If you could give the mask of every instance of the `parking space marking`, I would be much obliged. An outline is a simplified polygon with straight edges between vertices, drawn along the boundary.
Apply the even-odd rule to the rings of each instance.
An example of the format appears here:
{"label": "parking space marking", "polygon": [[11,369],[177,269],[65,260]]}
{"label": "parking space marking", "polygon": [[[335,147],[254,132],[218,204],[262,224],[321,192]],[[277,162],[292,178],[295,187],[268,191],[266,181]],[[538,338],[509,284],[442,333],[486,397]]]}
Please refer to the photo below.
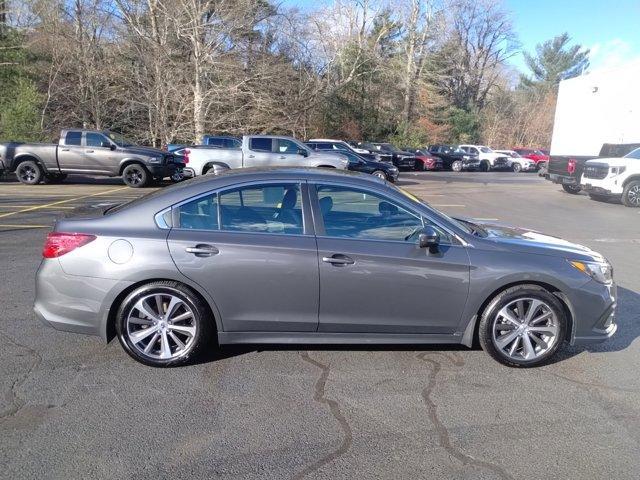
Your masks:
{"label": "parking space marking", "polygon": [[[38,205],[25,205],[5,204],[0,202],[0,207],[1,209],[8,208],[25,208],[38,207]],[[40,208],[44,208],[49,209],[51,208],[56,209],[73,209],[77,207],[73,206],[46,206]]]}
{"label": "parking space marking", "polygon": [[126,186],[118,188],[81,196],[77,197],[50,203],[44,205],[27,208],[19,211],[0,214],[0,218],[3,218],[14,215],[43,209],[57,205],[71,202],[97,196],[104,195],[114,192],[119,191],[130,188]]}
{"label": "parking space marking", "polygon": [[51,225],[34,225],[24,224],[20,225],[16,224],[0,224],[0,228],[22,228],[26,229],[31,228],[50,228],[53,226]]}

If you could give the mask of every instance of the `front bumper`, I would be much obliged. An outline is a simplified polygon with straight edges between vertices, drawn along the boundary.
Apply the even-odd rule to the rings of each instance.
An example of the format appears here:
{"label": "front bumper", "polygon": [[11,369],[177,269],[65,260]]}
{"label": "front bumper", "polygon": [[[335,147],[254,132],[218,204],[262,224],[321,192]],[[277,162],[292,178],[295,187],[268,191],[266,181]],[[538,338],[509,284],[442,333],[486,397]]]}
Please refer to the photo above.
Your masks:
{"label": "front bumper", "polygon": [[573,329],[571,333],[570,344],[575,345],[582,345],[602,342],[612,337],[618,329],[615,320],[615,315],[617,303],[617,288],[615,284],[606,285],[590,280],[587,284],[571,293],[567,298],[573,318]]}
{"label": "front bumper", "polygon": [[397,181],[397,180],[399,176],[399,171],[397,170],[393,171],[389,171],[385,172],[387,177],[387,180],[393,183],[393,182]]}
{"label": "front bumper", "polygon": [[461,167],[465,170],[477,170],[480,168],[480,164],[481,164],[480,160],[464,160],[463,163],[463,167]]}
{"label": "front bumper", "polygon": [[393,160],[393,164],[398,168],[415,169],[416,159],[411,157],[401,157]]}
{"label": "front bumper", "polygon": [[589,193],[608,196],[618,196],[622,195],[623,191],[622,185],[617,185],[617,182],[609,178],[603,179],[599,179],[585,178],[583,175],[581,182],[581,187]]}
{"label": "front bumper", "polygon": [[161,164],[155,165],[147,164],[146,166],[149,171],[154,178],[163,178],[170,177],[183,168],[185,164],[179,163],[168,163],[163,165]]}

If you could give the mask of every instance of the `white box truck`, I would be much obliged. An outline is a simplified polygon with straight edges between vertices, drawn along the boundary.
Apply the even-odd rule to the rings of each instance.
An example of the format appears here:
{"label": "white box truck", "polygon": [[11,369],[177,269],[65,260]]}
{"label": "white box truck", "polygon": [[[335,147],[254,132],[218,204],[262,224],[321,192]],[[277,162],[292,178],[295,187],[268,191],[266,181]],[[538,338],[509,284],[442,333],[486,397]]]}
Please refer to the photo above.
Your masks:
{"label": "white box truck", "polygon": [[[561,184],[567,193],[577,193],[590,183],[581,184],[584,169],[587,161],[594,159],[603,164],[611,163],[604,158],[620,159],[640,146],[640,64],[636,63],[623,68],[596,71],[560,82],[557,101],[547,178],[555,183]],[[622,195],[627,183],[633,177],[628,174],[632,171],[627,167],[624,181],[619,177],[611,182],[617,182],[616,187],[607,194],[604,190],[599,192],[589,192],[594,195]],[[607,179],[619,175],[619,169],[607,169]],[[612,167],[620,163],[613,162]],[[600,168],[598,175],[603,175]]]}

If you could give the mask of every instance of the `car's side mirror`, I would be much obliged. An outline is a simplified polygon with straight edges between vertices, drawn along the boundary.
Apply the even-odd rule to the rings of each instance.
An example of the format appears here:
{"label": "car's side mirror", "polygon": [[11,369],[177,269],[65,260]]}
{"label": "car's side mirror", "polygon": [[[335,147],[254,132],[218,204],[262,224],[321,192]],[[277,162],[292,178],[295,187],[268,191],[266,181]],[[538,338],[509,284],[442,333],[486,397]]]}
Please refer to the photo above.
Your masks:
{"label": "car's side mirror", "polygon": [[299,148],[297,153],[300,155],[302,155],[304,157],[308,157],[309,154],[307,150],[302,148]]}
{"label": "car's side mirror", "polygon": [[106,148],[110,148],[112,150],[116,150],[116,145],[110,142],[102,142],[102,146]]}
{"label": "car's side mirror", "polygon": [[430,252],[438,251],[437,250],[440,243],[440,236],[436,229],[431,226],[425,226],[419,234],[418,237],[418,246],[421,248],[429,248]]}

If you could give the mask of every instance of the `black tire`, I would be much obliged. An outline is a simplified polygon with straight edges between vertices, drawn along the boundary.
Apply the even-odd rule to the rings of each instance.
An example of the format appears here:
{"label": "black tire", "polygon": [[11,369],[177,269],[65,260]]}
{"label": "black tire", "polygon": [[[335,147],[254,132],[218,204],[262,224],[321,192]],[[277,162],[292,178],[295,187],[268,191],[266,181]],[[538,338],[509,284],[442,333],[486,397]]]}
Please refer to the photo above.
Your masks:
{"label": "black tire", "polygon": [[572,185],[562,184],[562,187],[564,191],[570,194],[578,194],[582,190],[580,186],[578,185]]}
{"label": "black tire", "polygon": [[[565,341],[567,329],[567,320],[564,308],[558,298],[540,286],[534,285],[517,285],[503,291],[494,297],[485,309],[481,316],[478,333],[480,345],[486,352],[499,362],[510,367],[519,367],[523,368],[539,366],[549,362]],[[516,359],[509,356],[495,345],[492,332],[499,311],[505,306],[518,299],[534,299],[541,300],[555,315],[557,323],[557,332],[555,342],[547,351],[532,360]]]}
{"label": "black tire", "polygon": [[522,171],[522,167],[519,163],[515,162],[512,165],[512,170],[514,173],[518,173]]}
{"label": "black tire", "polygon": [[372,173],[371,175],[382,179],[386,181],[387,177],[384,171],[378,170],[377,170],[373,172]]}
{"label": "black tire", "polygon": [[457,172],[462,172],[463,162],[459,160],[456,160],[452,162],[451,167],[452,171]]}
{"label": "black tire", "polygon": [[49,175],[44,175],[43,179],[43,183],[48,184],[57,184],[61,183],[67,178],[67,174],[47,174]]}
{"label": "black tire", "polygon": [[[178,282],[170,281],[157,281],[142,286],[136,289],[125,298],[118,309],[115,322],[116,332],[121,345],[127,354],[137,361],[146,365],[156,367],[171,367],[188,364],[199,355],[208,347],[215,347],[210,343],[214,330],[214,321],[210,317],[209,310],[200,298],[188,287]],[[171,295],[179,299],[193,311],[193,323],[196,329],[191,343],[184,344],[188,348],[182,353],[177,353],[175,357],[167,359],[154,358],[139,351],[130,337],[127,326],[127,319],[137,301],[146,296],[156,294]],[[177,343],[172,341],[174,348],[178,348]],[[157,328],[150,326],[146,328]]]}
{"label": "black tire", "polygon": [[539,162],[536,166],[536,170],[541,171],[546,171],[548,166],[547,167],[547,162]]}
{"label": "black tire", "polygon": [[625,185],[621,199],[623,204],[627,207],[636,208],[640,207],[640,180],[632,180]]}
{"label": "black tire", "polygon": [[128,186],[134,188],[143,188],[147,186],[151,181],[151,175],[143,165],[137,163],[133,163],[125,167],[122,174],[122,178],[124,183]]}
{"label": "black tire", "polygon": [[43,180],[44,176],[44,172],[41,166],[37,162],[30,160],[25,160],[18,165],[16,169],[16,175],[19,181],[24,184],[29,185],[37,185]]}
{"label": "black tire", "polygon": [[414,165],[414,170],[417,171],[424,171],[426,170],[425,165],[422,161],[416,160],[415,164]]}
{"label": "black tire", "polygon": [[490,164],[488,161],[485,160],[480,163],[480,165],[479,170],[482,172],[487,172],[491,169]]}

